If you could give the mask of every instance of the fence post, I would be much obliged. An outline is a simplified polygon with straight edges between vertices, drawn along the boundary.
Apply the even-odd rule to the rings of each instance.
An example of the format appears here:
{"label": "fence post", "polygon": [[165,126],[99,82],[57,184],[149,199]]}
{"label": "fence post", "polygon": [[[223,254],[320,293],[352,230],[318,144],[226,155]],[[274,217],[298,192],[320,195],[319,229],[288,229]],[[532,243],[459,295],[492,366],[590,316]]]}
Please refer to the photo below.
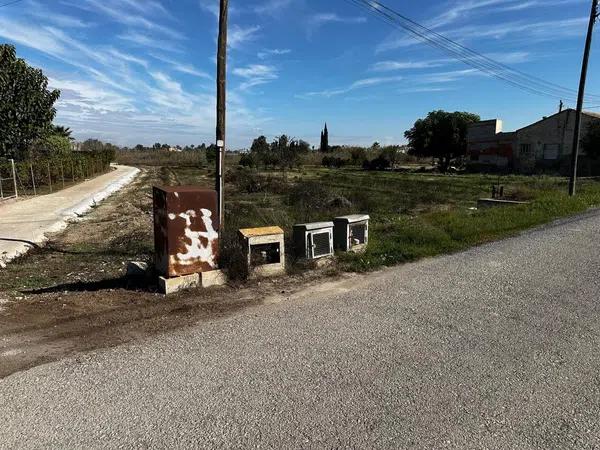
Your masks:
{"label": "fence post", "polygon": [[60,163],[61,171],[62,184],[63,190],[65,187],[64,168],[64,167],[63,163],[62,158]]}
{"label": "fence post", "polygon": [[15,197],[16,198],[18,197],[17,186],[17,182],[15,166],[14,159],[11,159],[11,163],[13,180],[14,185]]}
{"label": "fence post", "polygon": [[2,173],[0,170],[0,198],[3,199],[4,197],[2,187]]}
{"label": "fence post", "polygon": [[31,178],[34,194],[35,197],[37,195],[36,190],[35,180],[34,175],[33,166],[34,165],[30,164],[30,168]]}
{"label": "fence post", "polygon": [[73,160],[71,158],[70,164],[71,168],[72,181],[74,184],[75,180],[75,176]]}
{"label": "fence post", "polygon": [[48,178],[50,191],[52,194],[53,190],[52,187],[51,172],[50,163],[48,160],[47,164],[48,172]]}

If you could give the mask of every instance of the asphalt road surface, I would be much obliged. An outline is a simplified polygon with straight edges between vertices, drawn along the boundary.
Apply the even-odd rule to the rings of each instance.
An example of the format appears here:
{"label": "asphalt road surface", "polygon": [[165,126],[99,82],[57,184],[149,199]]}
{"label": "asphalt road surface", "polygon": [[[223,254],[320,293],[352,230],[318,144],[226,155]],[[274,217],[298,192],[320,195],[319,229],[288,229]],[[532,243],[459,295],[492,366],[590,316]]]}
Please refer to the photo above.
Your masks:
{"label": "asphalt road surface", "polygon": [[248,309],[239,314],[140,342],[42,366],[0,380],[0,448],[192,448],[196,447],[333,448],[599,448],[600,437],[600,213],[593,214],[458,254],[390,269],[357,283],[331,284],[310,295]]}

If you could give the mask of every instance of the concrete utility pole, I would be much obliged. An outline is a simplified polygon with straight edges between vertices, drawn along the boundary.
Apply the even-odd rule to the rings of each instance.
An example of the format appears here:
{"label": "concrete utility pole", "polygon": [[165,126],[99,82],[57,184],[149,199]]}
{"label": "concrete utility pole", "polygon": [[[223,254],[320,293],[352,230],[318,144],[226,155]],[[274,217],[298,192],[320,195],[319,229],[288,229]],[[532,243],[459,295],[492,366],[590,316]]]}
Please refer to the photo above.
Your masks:
{"label": "concrete utility pole", "polygon": [[577,104],[573,144],[571,159],[571,175],[569,183],[569,196],[575,196],[579,147],[581,130],[581,120],[585,93],[585,89],[588,65],[594,26],[598,15],[598,0],[593,0],[584,52]]}
{"label": "concrete utility pole", "polygon": [[226,123],[226,69],[227,37],[228,0],[220,0],[219,29],[217,59],[217,114],[216,137],[217,152],[216,165],[216,174],[217,208],[219,219],[219,230],[224,230],[224,183],[223,183],[225,151]]}

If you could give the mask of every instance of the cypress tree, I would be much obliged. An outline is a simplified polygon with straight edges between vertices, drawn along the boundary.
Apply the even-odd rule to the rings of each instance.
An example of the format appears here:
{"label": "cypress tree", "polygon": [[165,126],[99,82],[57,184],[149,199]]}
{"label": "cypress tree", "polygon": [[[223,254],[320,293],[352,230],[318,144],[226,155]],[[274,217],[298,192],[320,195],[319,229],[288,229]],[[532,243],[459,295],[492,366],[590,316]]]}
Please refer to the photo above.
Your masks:
{"label": "cypress tree", "polygon": [[321,133],[320,150],[322,152],[329,152],[328,133],[327,125],[325,122],[325,125],[324,129]]}

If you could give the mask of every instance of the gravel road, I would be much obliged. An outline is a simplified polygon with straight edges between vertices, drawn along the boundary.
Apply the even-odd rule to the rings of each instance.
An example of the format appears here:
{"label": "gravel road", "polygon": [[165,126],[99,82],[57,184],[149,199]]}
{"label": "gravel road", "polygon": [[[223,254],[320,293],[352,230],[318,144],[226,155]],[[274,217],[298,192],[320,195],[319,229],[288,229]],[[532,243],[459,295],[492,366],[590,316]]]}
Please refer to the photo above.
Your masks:
{"label": "gravel road", "polygon": [[143,341],[42,366],[0,380],[0,448],[190,448],[199,447],[334,448],[599,448],[600,438],[600,213],[595,212],[516,237],[461,253],[386,270],[358,283],[330,283],[317,292],[244,310],[235,315]]}

